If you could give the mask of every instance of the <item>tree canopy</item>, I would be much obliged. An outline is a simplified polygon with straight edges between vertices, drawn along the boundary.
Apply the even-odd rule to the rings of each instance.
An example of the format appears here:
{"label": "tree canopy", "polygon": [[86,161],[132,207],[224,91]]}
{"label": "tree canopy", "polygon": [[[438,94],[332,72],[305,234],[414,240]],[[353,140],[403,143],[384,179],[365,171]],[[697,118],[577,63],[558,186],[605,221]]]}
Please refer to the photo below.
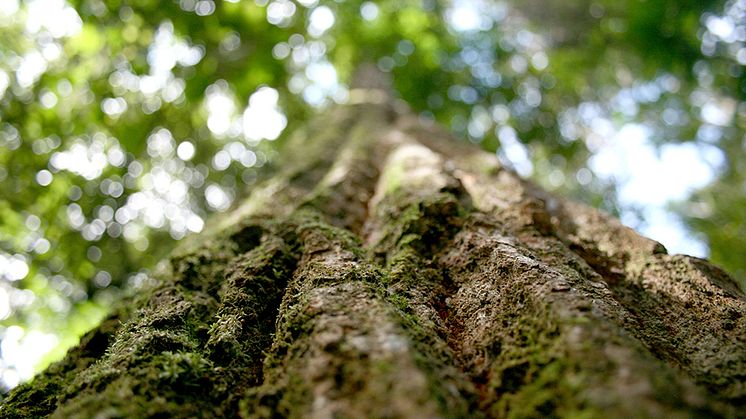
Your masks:
{"label": "tree canopy", "polygon": [[360,63],[373,63],[393,76],[395,93],[423,118],[439,121],[465,140],[497,153],[501,161],[544,186],[605,209],[674,248],[705,254],[746,283],[746,210],[746,1],[647,0],[507,1],[494,0],[274,1],[153,0],[3,0],[0,7],[0,332],[2,336],[2,386],[9,387],[33,374],[33,368],[17,358],[21,348],[48,348],[60,339],[55,357],[102,317],[112,302],[150,282],[149,272],[178,239],[203,229],[210,213],[224,211],[274,163],[276,151],[288,132],[328,106],[347,101],[351,77]]}

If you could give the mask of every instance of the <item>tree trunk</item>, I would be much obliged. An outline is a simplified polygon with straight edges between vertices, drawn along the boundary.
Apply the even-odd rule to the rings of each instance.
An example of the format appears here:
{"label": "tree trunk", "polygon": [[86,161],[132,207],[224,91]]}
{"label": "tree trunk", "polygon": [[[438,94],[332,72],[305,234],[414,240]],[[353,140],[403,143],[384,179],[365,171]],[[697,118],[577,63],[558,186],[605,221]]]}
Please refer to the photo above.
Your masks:
{"label": "tree trunk", "polygon": [[728,276],[702,259],[667,254],[664,248],[594,209],[555,197],[501,167],[492,155],[449,138],[441,129],[419,120],[382,91],[370,88],[351,91],[351,104],[334,108],[291,138],[279,161],[282,166],[235,210],[216,220],[206,233],[187,240],[170,259],[170,267],[157,274],[158,285],[125,303],[57,364],[10,394],[0,411],[2,417],[250,417],[641,417],[744,416],[746,400],[746,298]]}

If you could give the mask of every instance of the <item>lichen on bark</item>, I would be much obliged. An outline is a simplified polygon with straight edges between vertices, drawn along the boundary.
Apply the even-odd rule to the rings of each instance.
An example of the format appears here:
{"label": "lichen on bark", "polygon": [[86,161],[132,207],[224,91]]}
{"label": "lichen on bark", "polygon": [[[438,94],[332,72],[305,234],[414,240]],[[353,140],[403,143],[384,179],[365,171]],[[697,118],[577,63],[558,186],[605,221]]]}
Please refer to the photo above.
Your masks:
{"label": "lichen on bark", "polygon": [[746,403],[746,298],[726,274],[701,259],[667,254],[664,248],[598,211],[549,194],[500,166],[494,156],[452,139],[434,124],[423,122],[383,92],[369,89],[351,92],[352,103],[329,110],[290,139],[275,170],[235,210],[212,221],[205,233],[189,238],[171,257],[168,269],[158,273],[155,287],[123,302],[64,359],[14,391],[4,400],[0,413],[4,417],[337,417],[739,417]]}

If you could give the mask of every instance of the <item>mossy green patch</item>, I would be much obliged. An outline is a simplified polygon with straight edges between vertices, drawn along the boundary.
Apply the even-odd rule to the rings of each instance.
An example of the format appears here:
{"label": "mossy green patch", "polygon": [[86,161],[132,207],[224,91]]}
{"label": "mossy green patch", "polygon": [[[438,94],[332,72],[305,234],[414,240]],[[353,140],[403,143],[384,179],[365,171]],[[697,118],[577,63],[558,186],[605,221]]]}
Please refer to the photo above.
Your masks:
{"label": "mossy green patch", "polygon": [[448,338],[443,318],[446,314],[444,307],[451,283],[434,261],[436,254],[450,241],[461,226],[461,218],[465,212],[455,196],[450,193],[442,193],[424,198],[403,190],[396,190],[378,204],[379,227],[383,233],[378,241],[371,246],[372,259],[381,254],[386,255],[382,284],[385,290],[384,297],[391,305],[414,347],[413,356],[418,368],[427,376],[430,395],[444,415],[479,417],[476,392],[466,376],[459,369],[454,367],[454,355],[447,342]]}
{"label": "mossy green patch", "polygon": [[[103,335],[99,331],[81,344],[77,358],[68,357],[74,364],[54,366],[49,369],[50,376],[41,376],[33,383],[37,393],[23,393],[25,398],[4,405],[3,414],[10,416],[40,416],[53,414],[59,417],[115,417],[190,416],[235,414],[238,408],[238,398],[231,396],[257,384],[261,378],[262,353],[270,346],[275,316],[288,279],[295,268],[294,239],[296,224],[277,221],[272,223],[247,222],[236,227],[223,237],[205,241],[203,246],[176,252],[171,260],[172,270],[161,274],[158,286],[131,302],[136,310],[127,309],[111,321],[112,327]],[[60,376],[58,368],[64,368],[65,374]],[[119,403],[125,397],[129,403]]]}
{"label": "mossy green patch", "polygon": [[566,345],[563,341],[563,333],[568,333],[572,324],[563,326],[548,313],[547,309],[537,307],[503,323],[508,328],[499,330],[500,337],[492,340],[498,345],[493,344],[493,360],[489,370],[486,392],[487,396],[483,403],[486,409],[495,417],[520,418],[540,418],[552,416],[563,417],[596,417],[601,411],[590,408],[584,400],[584,378],[580,365],[576,365],[577,360],[568,354]]}
{"label": "mossy green patch", "polygon": [[464,211],[456,197],[450,193],[441,193],[423,198],[404,191],[399,191],[385,198],[378,206],[377,210],[381,232],[376,242],[372,244],[370,248],[374,255],[387,255],[389,264],[392,257],[397,257],[398,253],[395,249],[402,249],[411,248],[427,258],[432,257],[437,250],[458,231],[461,225]]}

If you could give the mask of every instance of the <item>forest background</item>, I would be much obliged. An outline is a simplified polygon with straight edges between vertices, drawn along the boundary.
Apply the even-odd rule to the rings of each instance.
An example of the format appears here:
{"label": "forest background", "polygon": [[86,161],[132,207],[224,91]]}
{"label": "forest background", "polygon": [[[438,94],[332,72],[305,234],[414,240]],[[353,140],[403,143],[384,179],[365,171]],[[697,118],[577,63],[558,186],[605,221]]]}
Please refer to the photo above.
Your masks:
{"label": "forest background", "polygon": [[434,120],[451,129],[457,137],[496,153],[501,162],[546,188],[614,213],[626,224],[663,243],[672,252],[712,258],[746,287],[746,75],[746,1],[601,0],[593,1],[404,0],[371,2],[299,0],[213,1],[3,0],[0,4],[0,386],[8,390],[60,356],[122,296],[148,285],[151,271],[181,237],[203,230],[210,214],[225,211],[273,165],[294,164],[274,158],[289,132],[331,105],[347,101],[351,76],[360,63],[371,62],[392,75],[396,94],[425,120]]}

